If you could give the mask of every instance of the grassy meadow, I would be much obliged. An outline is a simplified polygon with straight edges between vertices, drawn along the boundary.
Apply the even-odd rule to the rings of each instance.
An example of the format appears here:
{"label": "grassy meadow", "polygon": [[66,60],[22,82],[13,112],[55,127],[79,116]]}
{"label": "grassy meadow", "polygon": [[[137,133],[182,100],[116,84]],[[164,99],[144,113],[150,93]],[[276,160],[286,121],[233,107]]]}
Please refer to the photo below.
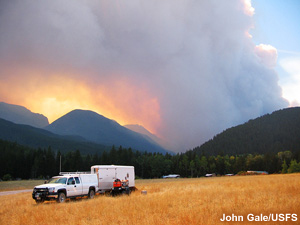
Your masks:
{"label": "grassy meadow", "polygon": [[[111,197],[98,194],[95,199],[82,199],[61,204],[54,202],[46,202],[38,205],[31,197],[31,193],[23,193],[12,195],[0,196],[0,224],[98,224],[153,224],[157,225],[164,224],[245,224],[299,224],[300,218],[300,174],[289,174],[283,175],[238,176],[230,177],[199,178],[189,179],[169,179],[137,180],[136,185],[139,190],[129,196]],[[256,215],[274,213],[297,213],[298,222],[248,222],[246,218],[249,213]],[[227,216],[233,214],[244,216],[244,222],[220,222],[224,212]],[[142,195],[140,190],[147,190],[147,195]]]}
{"label": "grassy meadow", "polygon": [[0,192],[5,191],[21,190],[26,189],[33,189],[34,186],[41,184],[45,181],[43,180],[22,180],[18,181],[10,181],[0,182]]}

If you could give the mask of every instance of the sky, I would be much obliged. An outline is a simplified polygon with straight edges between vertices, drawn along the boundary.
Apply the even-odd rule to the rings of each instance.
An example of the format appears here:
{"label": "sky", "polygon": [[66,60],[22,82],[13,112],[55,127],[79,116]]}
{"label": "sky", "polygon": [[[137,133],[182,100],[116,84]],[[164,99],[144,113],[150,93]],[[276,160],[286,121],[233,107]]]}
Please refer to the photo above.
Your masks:
{"label": "sky", "polygon": [[139,124],[166,141],[168,148],[176,152],[182,152],[200,145],[222,131],[228,128],[282,108],[300,105],[300,61],[299,32],[299,4],[297,0],[280,1],[276,0],[237,0],[221,1],[177,0],[155,1],[135,0],[128,1],[84,0],[47,0],[43,1],[23,0],[0,1],[0,101],[24,106],[32,111],[46,115],[51,122],[74,109],[90,109],[123,125],[128,124]]}
{"label": "sky", "polygon": [[278,0],[252,0],[252,5],[255,9],[254,19],[255,29],[252,30],[254,44],[266,43],[277,48],[278,60],[275,69],[279,77],[279,84],[282,89],[284,98],[288,99],[290,106],[300,106],[300,28],[299,24],[300,18],[300,2],[296,0],[288,0],[284,1]]}

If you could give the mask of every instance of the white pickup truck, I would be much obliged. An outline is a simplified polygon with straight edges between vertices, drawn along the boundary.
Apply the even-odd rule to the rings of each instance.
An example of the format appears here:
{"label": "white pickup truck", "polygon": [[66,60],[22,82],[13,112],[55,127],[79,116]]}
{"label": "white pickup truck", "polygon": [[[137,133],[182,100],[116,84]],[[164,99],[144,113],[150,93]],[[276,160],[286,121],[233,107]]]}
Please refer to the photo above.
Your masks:
{"label": "white pickup truck", "polygon": [[38,203],[44,202],[46,200],[52,200],[56,199],[60,203],[64,202],[68,198],[73,198],[87,196],[90,198],[94,198],[96,192],[98,192],[98,182],[97,175],[95,174],[71,173],[67,173],[69,174],[64,174],[60,176],[56,176],[52,178],[45,184],[34,187],[32,197]]}

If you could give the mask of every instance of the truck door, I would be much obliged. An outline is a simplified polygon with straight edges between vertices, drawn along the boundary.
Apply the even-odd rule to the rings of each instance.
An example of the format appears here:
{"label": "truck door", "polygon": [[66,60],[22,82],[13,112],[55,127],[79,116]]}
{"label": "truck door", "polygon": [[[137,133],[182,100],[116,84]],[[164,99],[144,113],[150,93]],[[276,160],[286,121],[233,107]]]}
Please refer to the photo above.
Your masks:
{"label": "truck door", "polygon": [[113,186],[113,181],[116,179],[115,174],[115,168],[102,168],[98,170],[99,178],[99,189],[102,190],[110,190]]}
{"label": "truck door", "polygon": [[74,177],[70,177],[69,179],[68,177],[67,186],[67,197],[78,196],[82,194],[82,184],[80,184],[76,183],[76,181]]}

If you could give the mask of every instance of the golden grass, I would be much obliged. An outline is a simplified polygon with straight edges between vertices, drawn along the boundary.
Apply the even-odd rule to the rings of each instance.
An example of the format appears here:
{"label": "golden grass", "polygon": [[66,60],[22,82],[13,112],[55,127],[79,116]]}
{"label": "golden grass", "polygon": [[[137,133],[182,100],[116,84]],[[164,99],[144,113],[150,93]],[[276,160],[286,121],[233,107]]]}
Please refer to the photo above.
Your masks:
{"label": "golden grass", "polygon": [[[247,176],[224,177],[191,179],[149,180],[137,180],[136,185],[139,190],[130,196],[112,197],[100,195],[91,200],[85,199],[59,204],[55,202],[48,202],[38,205],[31,197],[31,193],[25,193],[7,196],[0,196],[0,224],[153,224],[157,225],[164,224],[239,224],[242,222],[221,222],[220,219],[224,212],[227,216],[233,214],[245,216],[243,224],[275,224],[272,222],[247,222],[246,216],[250,213],[256,215],[274,213],[296,213],[298,216],[298,222],[287,222],[284,224],[299,224],[300,210],[300,174],[289,174],[287,175]],[[140,190],[147,190],[148,195],[142,195]],[[280,224],[285,222],[277,222],[276,224]]]}

